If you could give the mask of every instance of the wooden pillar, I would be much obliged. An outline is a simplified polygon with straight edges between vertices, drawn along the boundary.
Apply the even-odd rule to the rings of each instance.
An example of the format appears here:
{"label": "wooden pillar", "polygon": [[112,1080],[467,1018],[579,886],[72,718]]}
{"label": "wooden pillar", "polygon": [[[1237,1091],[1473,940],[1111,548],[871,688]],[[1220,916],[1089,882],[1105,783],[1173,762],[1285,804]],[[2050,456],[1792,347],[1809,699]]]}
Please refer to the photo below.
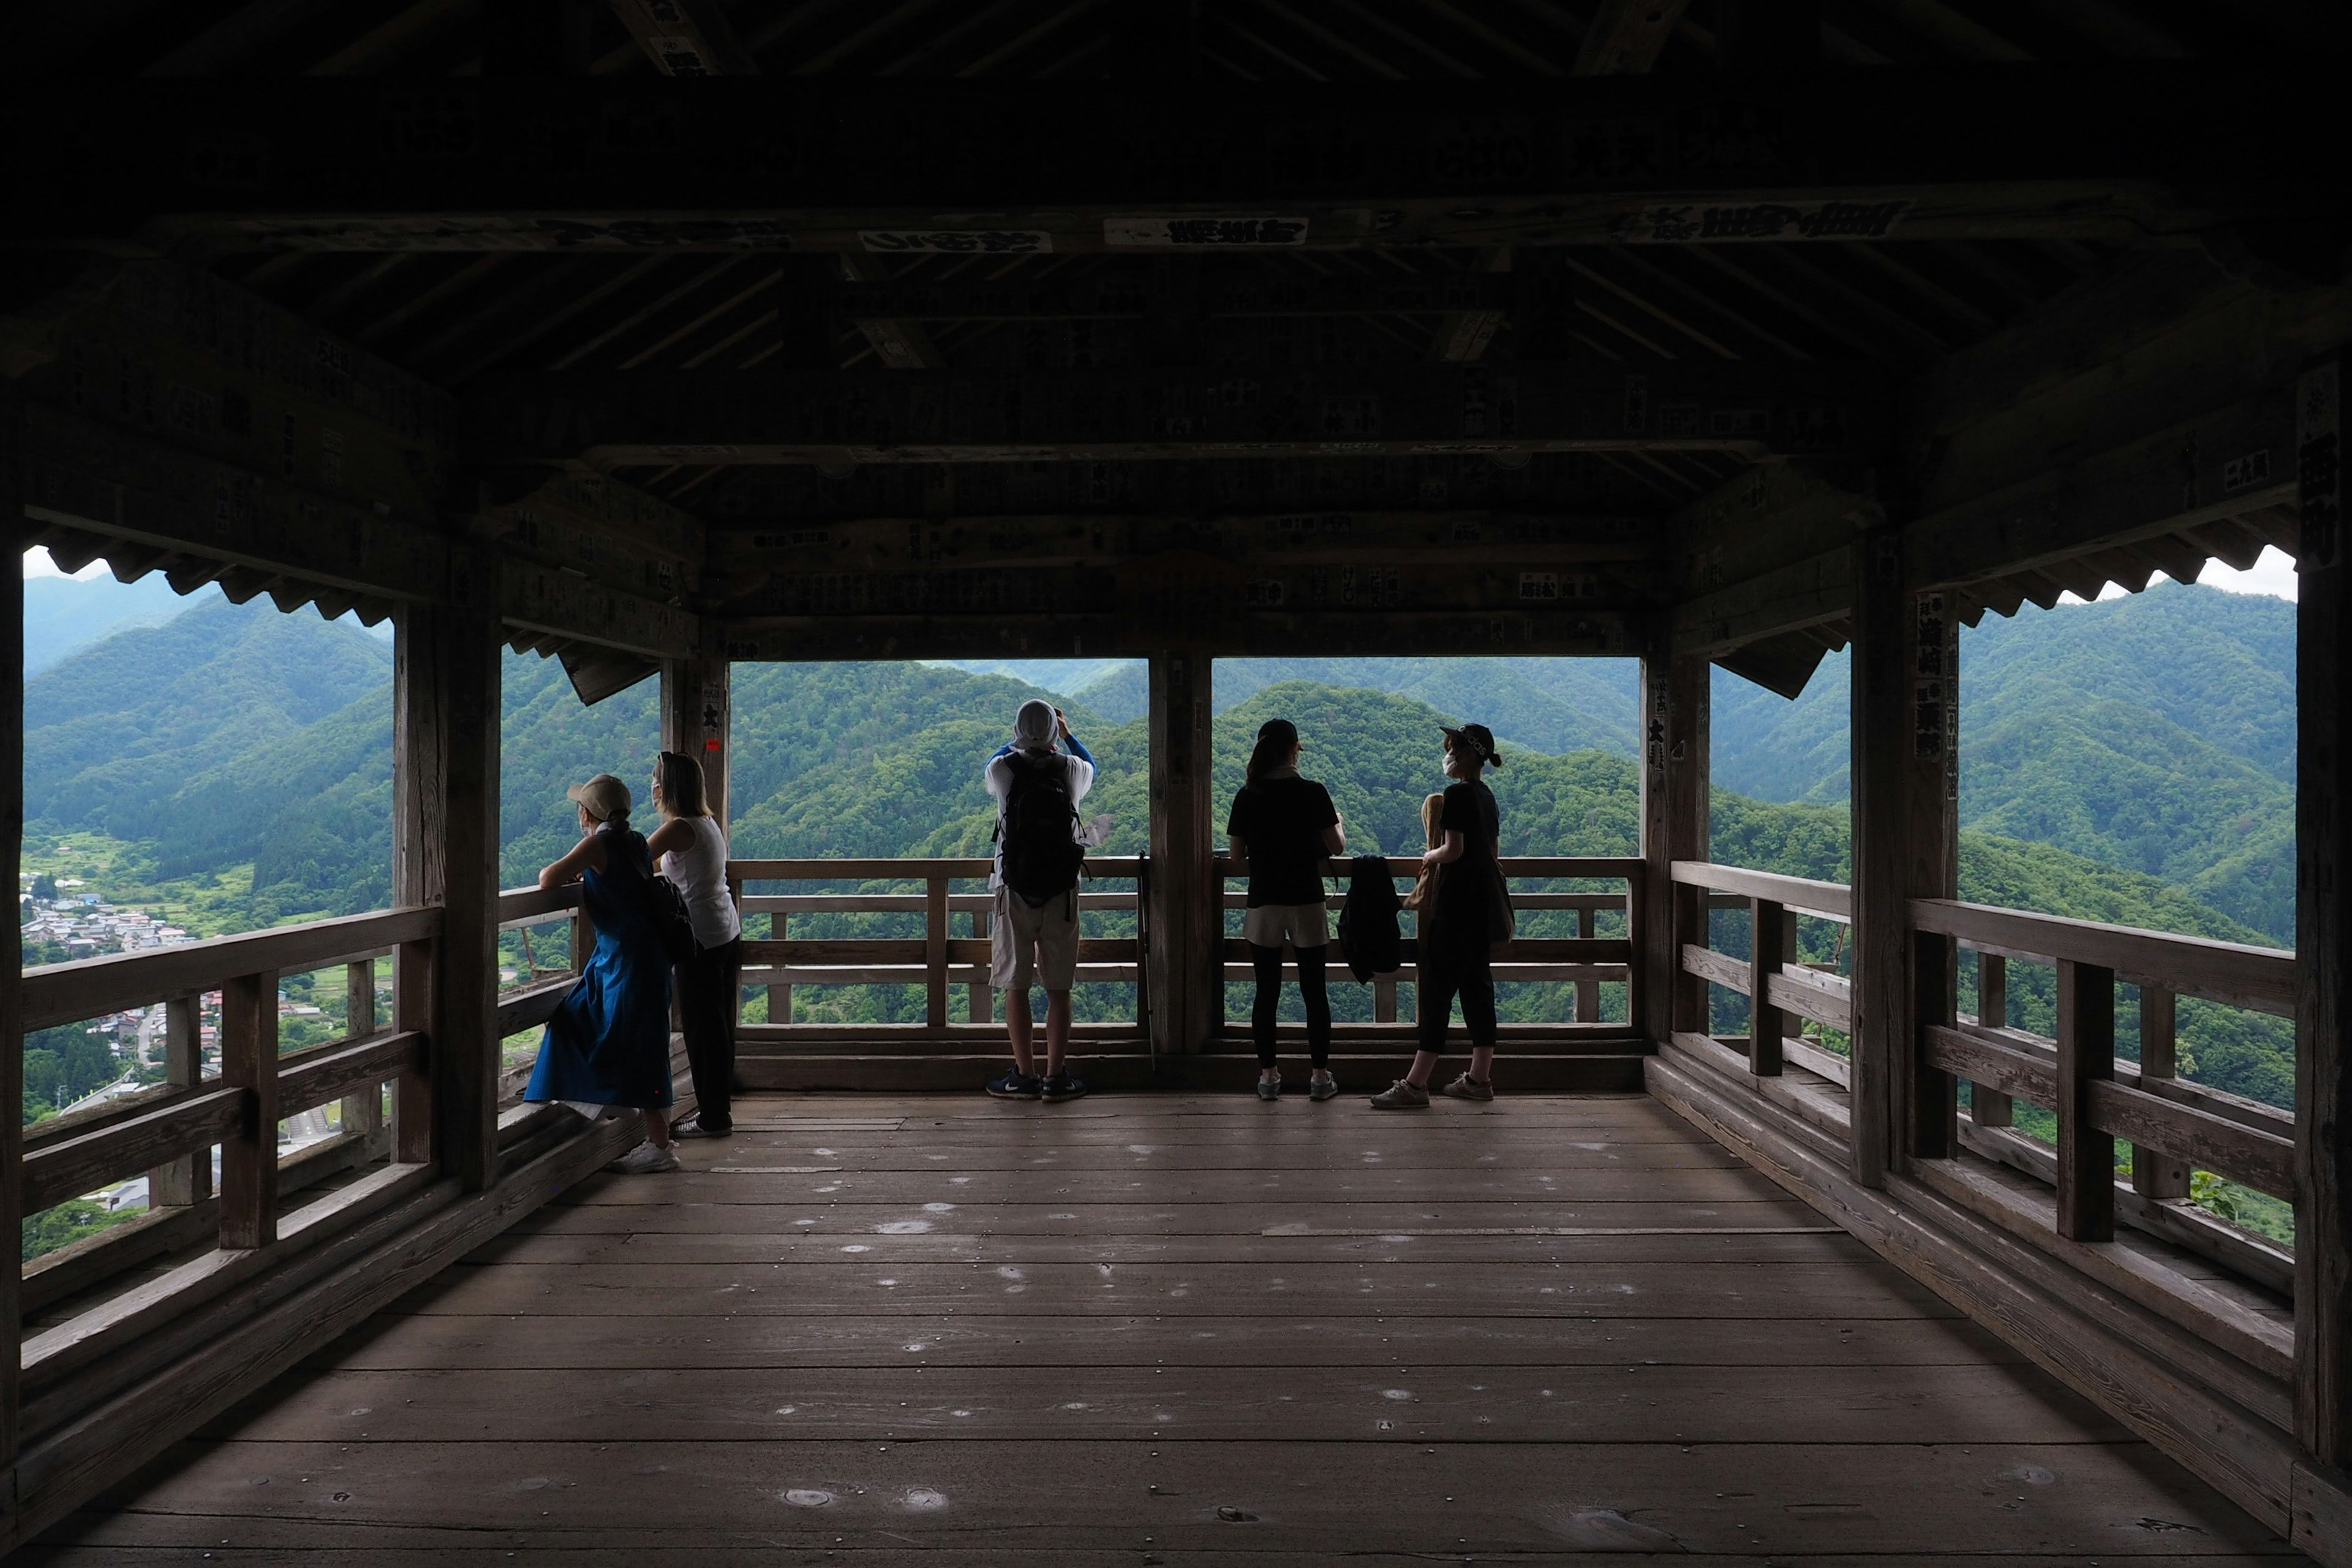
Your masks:
{"label": "wooden pillar", "polygon": [[404,605],[395,622],[394,895],[399,904],[435,904],[443,909],[442,931],[427,954],[415,943],[401,954],[399,1027],[429,1019],[429,1112],[415,1105],[415,1085],[403,1086],[395,1111],[400,1158],[417,1158],[421,1119],[429,1114],[433,1153],[469,1190],[481,1190],[494,1179],[499,1039],[496,1029],[500,697],[499,633],[490,614],[463,605]]}
{"label": "wooden pillar", "polygon": [[[10,887],[19,885],[23,822],[23,766],[24,600],[21,572],[16,584],[0,595],[0,854]],[[16,1234],[21,1229],[23,1185],[22,1096],[23,1089],[22,937],[12,923],[5,951],[0,951],[0,1229]],[[21,1258],[0,1267],[0,1465],[12,1465],[17,1455],[22,1331]],[[6,551],[21,557],[25,544],[15,504],[7,505],[5,536],[16,541]],[[14,500],[2,487],[0,500]]]}
{"label": "wooden pillar", "polygon": [[1221,883],[1213,873],[1213,816],[1211,805],[1211,662],[1207,655],[1184,654],[1156,655],[1148,661],[1150,822],[1150,1034],[1155,1053],[1171,1056],[1205,1049],[1223,1023]]}
{"label": "wooden pillar", "polygon": [[2093,1083],[2113,1080],[2115,1061],[2115,973],[2111,969],[2062,960],[2057,966],[2057,1172],[2056,1196],[2058,1234],[2075,1241],[2104,1242],[2115,1239],[2116,1192],[2113,1138],[2092,1126],[2090,1099]]}
{"label": "wooden pillar", "polygon": [[1750,899],[1751,920],[1749,975],[1750,1017],[1748,1053],[1750,1072],[1758,1076],[1780,1076],[1783,1067],[1783,1040],[1795,1018],[1769,1001],[1770,983],[1783,972],[1783,953],[1793,932],[1794,921],[1782,905],[1769,900]]}
{"label": "wooden pillar", "polygon": [[2347,696],[2352,647],[2343,533],[2342,361],[2333,358],[2305,371],[2296,398],[2300,530],[2297,672],[2297,942],[2295,1150],[2295,1435],[2315,1458],[2328,1466],[2352,1468],[2352,1061],[2347,1061],[2345,974],[2352,957],[2352,794],[2347,794],[2343,737],[2352,720]]}
{"label": "wooden pillar", "polygon": [[1922,1069],[1916,1025],[1922,1016],[1948,1016],[1956,981],[1950,943],[1931,944],[1933,962],[1923,993],[1915,993],[1909,901],[1916,898],[1950,898],[1957,892],[1957,647],[1953,620],[1942,595],[1907,591],[1898,529],[1888,527],[1866,534],[1855,546],[1852,699],[1853,1023],[1852,1037],[1852,1163],[1857,1179],[1877,1185],[1890,1163],[1916,1157],[1948,1157],[1957,1148],[1957,1087],[1949,1075]]}
{"label": "wooden pillar", "polygon": [[665,749],[693,756],[702,764],[710,811],[724,831],[729,822],[729,794],[731,710],[731,663],[725,658],[664,660],[661,668],[661,745]]}
{"label": "wooden pillar", "polygon": [[1705,889],[1673,884],[1669,868],[1675,860],[1706,860],[1709,855],[1709,663],[1701,658],[1670,658],[1661,647],[1645,654],[1642,662],[1642,709],[1644,731],[1641,809],[1643,878],[1633,903],[1639,908],[1633,1021],[1653,1041],[1664,1042],[1675,1031],[1706,1033],[1708,1025],[1706,983],[1683,972],[1679,952],[1683,942],[1705,943],[1706,913]]}

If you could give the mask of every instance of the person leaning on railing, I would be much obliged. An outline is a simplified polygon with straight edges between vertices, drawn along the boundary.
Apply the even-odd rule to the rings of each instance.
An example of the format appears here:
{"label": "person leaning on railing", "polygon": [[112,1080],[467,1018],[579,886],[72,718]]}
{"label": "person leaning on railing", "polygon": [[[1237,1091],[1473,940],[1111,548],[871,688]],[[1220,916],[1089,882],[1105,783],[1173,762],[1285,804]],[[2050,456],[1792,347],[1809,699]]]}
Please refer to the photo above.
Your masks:
{"label": "person leaning on railing", "polygon": [[569,853],[540,872],[539,886],[548,889],[581,882],[583,909],[594,927],[597,942],[577,981],[549,1020],[523,1100],[562,1103],[593,1121],[622,1108],[642,1111],[646,1140],[606,1168],[626,1174],[677,1170],[665,1111],[674,1102],[669,1058],[670,964],[645,892],[654,873],[646,838],[630,829],[631,795],[626,784],[612,774],[599,774],[567,792],[577,805],[581,839]]}
{"label": "person leaning on railing", "polygon": [[1434,881],[1417,908],[1418,1047],[1409,1075],[1370,1100],[1376,1109],[1423,1109],[1430,1104],[1429,1091],[1457,993],[1473,1045],[1470,1069],[1437,1091],[1465,1100],[1492,1100],[1492,1059],[1498,1034],[1491,960],[1492,942],[1507,936],[1508,903],[1498,861],[1499,808],[1481,776],[1486,767],[1502,765],[1491,731],[1482,724],[1445,728],[1444,772],[1454,781],[1444,790],[1437,825],[1444,837],[1423,858]]}
{"label": "person leaning on railing", "polygon": [[662,876],[678,888],[692,926],[696,952],[675,967],[679,1012],[698,1109],[669,1130],[677,1138],[725,1137],[731,1133],[731,1092],[735,1058],[735,1023],[742,960],[740,915],[727,884],[727,837],[708,807],[704,773],[698,761],[688,754],[666,751],[658,753],[651,791],[665,820],[646,841]]}
{"label": "person leaning on railing", "polygon": [[1226,824],[1234,868],[1249,876],[1244,931],[1255,974],[1252,1028],[1261,1071],[1255,1092],[1262,1100],[1275,1101],[1283,1091],[1276,1048],[1281,984],[1282,946],[1286,939],[1293,948],[1306,1016],[1311,1065],[1310,1099],[1321,1102],[1339,1092],[1329,1068],[1331,1017],[1324,972],[1328,933],[1322,860],[1346,847],[1342,822],[1323,784],[1301,777],[1297,767],[1302,746],[1297,729],[1289,720],[1273,719],[1262,725],[1246,767],[1244,785],[1235,797]]}

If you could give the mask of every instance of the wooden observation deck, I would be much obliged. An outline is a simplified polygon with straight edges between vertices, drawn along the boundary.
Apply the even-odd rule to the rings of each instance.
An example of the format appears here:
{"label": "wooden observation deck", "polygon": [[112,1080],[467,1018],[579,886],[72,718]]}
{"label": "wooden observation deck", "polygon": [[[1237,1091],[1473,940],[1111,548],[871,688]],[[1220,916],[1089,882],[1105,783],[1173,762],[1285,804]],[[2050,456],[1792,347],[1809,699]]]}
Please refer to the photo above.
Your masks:
{"label": "wooden observation deck", "polygon": [[[4,1131],[0,1210],[23,1217],[144,1172],[151,1212],[0,1279],[0,1547],[110,1563],[211,1552],[702,1552],[709,1545],[1091,1553],[1696,1551],[1754,1562],[2352,1558],[2352,1081],[2343,1008],[2352,900],[2342,459],[2347,211],[2333,124],[2352,20],[2302,0],[194,0],[0,6],[0,515],[20,549],[395,628],[393,906],[374,913],[0,976],[0,1103],[19,1097],[25,1032],[161,1006],[170,1080],[99,1110]],[[662,743],[705,758],[724,817],[740,662],[1131,656],[1148,663],[1150,839],[1087,891],[1087,975],[1134,999],[1078,1042],[1103,1097],[1056,1117],[937,1099],[996,1054],[971,861],[739,861],[764,1023],[744,1038],[758,1126],[664,1184],[593,1179],[635,1131],[522,1104],[501,1042],[550,1015],[564,973],[499,985],[499,933],[575,921],[568,895],[499,889],[500,650],[556,657],[588,703],[659,672]],[[1216,658],[1423,653],[1618,657],[1641,662],[1639,853],[1513,863],[1530,921],[1502,963],[1557,1005],[1506,1042],[1515,1098],[1486,1112],[1374,1127],[1356,1103],[1256,1105],[1223,999],[1236,963],[1209,773]],[[2248,949],[1959,901],[1958,631],[1987,616],[2252,562],[2275,545],[2300,568],[2295,950]],[[1835,647],[1853,650],[1851,879],[1807,882],[1718,862],[1709,824],[1711,668],[1794,695]],[[2293,1107],[2220,1093],[2174,1047],[2175,1003],[2292,1020]],[[1344,1073],[1376,1083],[1403,1054],[1417,976],[1405,969],[1339,1040]],[[839,984],[915,987],[920,1021],[855,1031],[795,1017],[793,993]],[[300,973],[349,988],[348,1037],[281,1054],[272,998]],[[2200,1173],[2293,1205],[2292,1244],[2240,1228],[2191,1199]],[[280,1157],[280,1123],[333,1103],[338,1136]],[[2015,1027],[2022,974],[2055,984],[2053,1033]],[[22,777],[21,704],[0,705],[0,777]],[[893,934],[829,937],[812,915],[857,914]]]}

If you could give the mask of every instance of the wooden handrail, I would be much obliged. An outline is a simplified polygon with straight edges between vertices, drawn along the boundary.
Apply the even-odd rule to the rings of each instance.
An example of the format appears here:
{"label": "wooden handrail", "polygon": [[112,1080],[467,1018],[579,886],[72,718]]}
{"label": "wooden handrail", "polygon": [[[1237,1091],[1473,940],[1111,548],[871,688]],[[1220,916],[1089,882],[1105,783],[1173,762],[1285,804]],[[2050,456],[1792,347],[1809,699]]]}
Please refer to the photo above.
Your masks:
{"label": "wooden handrail", "polygon": [[[928,880],[936,878],[959,879],[987,878],[994,866],[990,858],[843,858],[733,859],[728,863],[728,877],[737,881],[828,881],[852,879]],[[1143,863],[1141,857],[1088,856],[1084,865],[1088,879],[1128,879],[1138,875]]]}
{"label": "wooden handrail", "polygon": [[442,912],[435,907],[415,907],[346,917],[206,940],[154,950],[99,957],[26,970],[23,978],[25,1029],[30,1031],[122,1011],[182,995],[215,990],[226,977],[261,973],[300,973],[383,952],[403,943],[434,937],[439,931]]}
{"label": "wooden handrail", "polygon": [[1910,906],[1914,928],[1951,937],[1968,946],[2029,962],[2088,963],[2115,971],[2118,979],[2280,1016],[2294,1016],[2295,952],[1953,900],[1914,900]]}
{"label": "wooden handrail", "polygon": [[[1633,879],[1643,875],[1647,863],[1637,857],[1572,857],[1501,856],[1496,862],[1506,878],[1548,878]],[[1405,880],[1417,876],[1423,865],[1420,855],[1385,857],[1391,876]],[[1319,870],[1323,877],[1344,879],[1351,874],[1356,858],[1341,856],[1325,858]],[[1248,874],[1228,856],[1214,857],[1213,867],[1218,875],[1230,879]]]}
{"label": "wooden handrail", "polygon": [[580,907],[582,899],[581,885],[574,883],[551,889],[526,887],[502,890],[498,897],[499,929],[502,931],[541,922]]}
{"label": "wooden handrail", "polygon": [[1802,913],[1843,921],[1852,920],[1852,893],[1846,885],[1699,861],[1675,861],[1671,864],[1671,878],[1675,883],[1769,900]]}

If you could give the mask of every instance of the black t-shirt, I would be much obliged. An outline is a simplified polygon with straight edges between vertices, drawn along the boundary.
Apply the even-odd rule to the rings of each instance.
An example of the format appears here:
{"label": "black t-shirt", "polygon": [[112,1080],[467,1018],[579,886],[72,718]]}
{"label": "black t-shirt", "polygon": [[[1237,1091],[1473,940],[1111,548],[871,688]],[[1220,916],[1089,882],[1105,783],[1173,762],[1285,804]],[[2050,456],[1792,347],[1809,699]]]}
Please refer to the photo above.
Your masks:
{"label": "black t-shirt", "polygon": [[1318,783],[1292,775],[1263,779],[1244,787],[1235,796],[1227,825],[1227,834],[1243,841],[1250,862],[1247,906],[1292,906],[1322,902],[1326,893],[1319,866],[1327,852],[1322,832],[1339,818],[1326,789]]}
{"label": "black t-shirt", "polygon": [[1492,791],[1482,783],[1456,781],[1444,790],[1440,829],[1462,833],[1465,846],[1461,858],[1440,872],[1438,889],[1440,926],[1444,926],[1448,916],[1475,917],[1483,930],[1499,832],[1499,809]]}

